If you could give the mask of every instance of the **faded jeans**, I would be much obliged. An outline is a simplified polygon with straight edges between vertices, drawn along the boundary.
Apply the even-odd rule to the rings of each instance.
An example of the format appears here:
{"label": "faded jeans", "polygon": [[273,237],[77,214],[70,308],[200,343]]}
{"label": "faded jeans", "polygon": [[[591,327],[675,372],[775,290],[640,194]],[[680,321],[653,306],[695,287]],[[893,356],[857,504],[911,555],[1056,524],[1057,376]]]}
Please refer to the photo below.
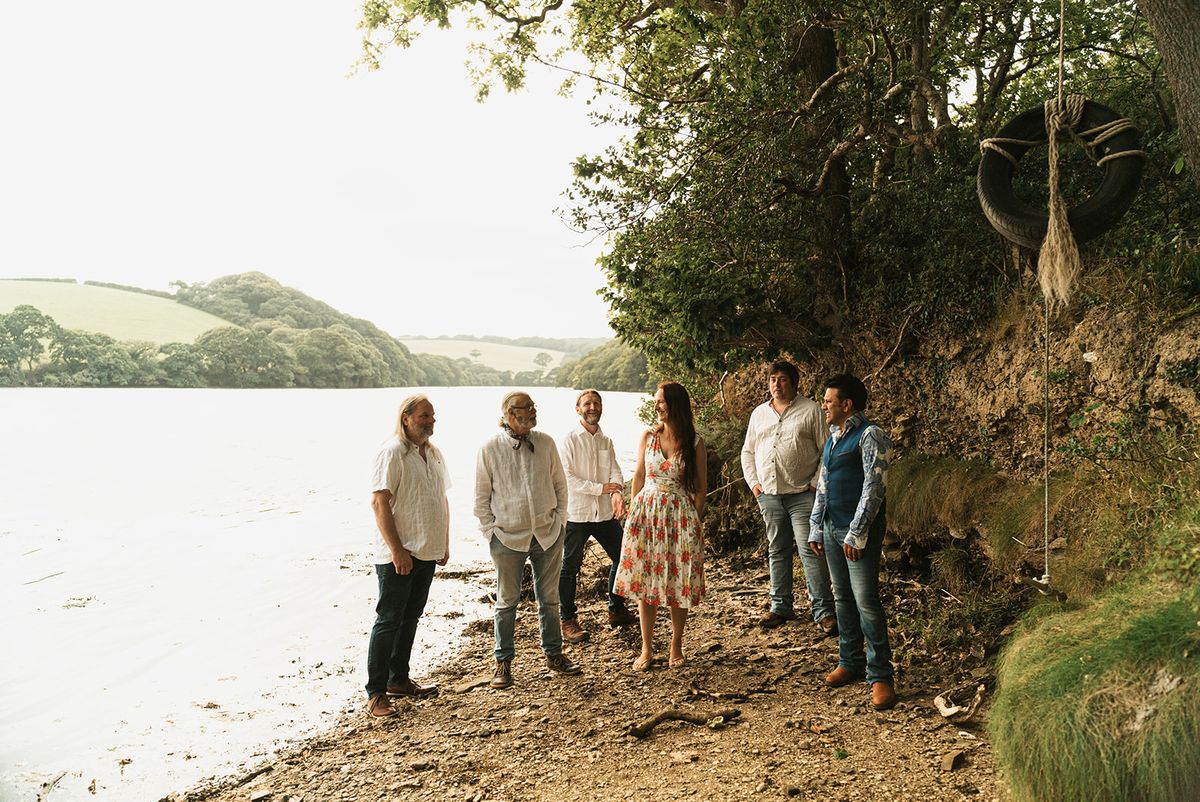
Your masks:
{"label": "faded jeans", "polygon": [[815,490],[801,493],[777,494],[760,493],[757,499],[766,527],[769,560],[771,611],[781,616],[791,616],[793,612],[793,546],[799,550],[813,619],[816,623],[836,614],[828,566],[824,558],[812,552],[808,544],[810,516],[815,498]]}
{"label": "faded jeans", "polygon": [[495,657],[497,661],[511,660],[514,655],[514,635],[517,605],[520,599],[521,585],[526,559],[531,563],[535,596],[538,606],[541,648],[548,657],[562,654],[562,639],[559,606],[558,585],[562,562],[564,537],[561,533],[548,550],[543,550],[536,537],[532,539],[528,552],[510,550],[494,535],[490,542],[490,552],[497,571],[497,589],[494,615]]}
{"label": "faded jeans", "polygon": [[839,631],[839,666],[859,675],[865,674],[868,683],[882,682],[893,683],[893,673],[886,615],[880,599],[878,579],[884,527],[873,524],[860,560],[849,561],[843,552],[843,541],[848,531],[825,522],[824,547],[829,568],[835,600]]}
{"label": "faded jeans", "polygon": [[578,575],[581,567],[588,538],[594,538],[602,547],[612,563],[608,579],[608,611],[617,611],[625,608],[625,599],[612,593],[620,559],[623,531],[621,524],[615,518],[600,522],[568,522],[566,526],[565,543],[559,586],[561,620],[572,621],[576,619],[577,611],[576,600]]}

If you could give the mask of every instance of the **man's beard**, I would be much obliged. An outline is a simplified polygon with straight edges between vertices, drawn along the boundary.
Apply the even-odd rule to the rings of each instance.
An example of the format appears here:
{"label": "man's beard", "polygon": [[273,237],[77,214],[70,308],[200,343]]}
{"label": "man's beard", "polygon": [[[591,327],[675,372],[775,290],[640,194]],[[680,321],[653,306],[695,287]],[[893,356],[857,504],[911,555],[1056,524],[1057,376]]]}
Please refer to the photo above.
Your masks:
{"label": "man's beard", "polygon": [[586,422],[590,425],[597,425],[601,417],[601,413],[597,412],[585,412],[582,416],[585,422]]}

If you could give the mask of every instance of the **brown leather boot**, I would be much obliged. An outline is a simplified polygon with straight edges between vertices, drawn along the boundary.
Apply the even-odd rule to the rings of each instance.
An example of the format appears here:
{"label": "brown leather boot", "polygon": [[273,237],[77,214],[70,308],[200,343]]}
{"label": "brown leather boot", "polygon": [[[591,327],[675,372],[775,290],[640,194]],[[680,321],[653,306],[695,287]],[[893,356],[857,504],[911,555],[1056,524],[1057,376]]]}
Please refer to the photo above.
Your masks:
{"label": "brown leather boot", "polygon": [[513,683],[511,672],[511,661],[508,660],[496,661],[496,667],[493,677],[489,682],[489,687],[495,689],[505,689],[511,686]]}
{"label": "brown leather boot", "polygon": [[585,641],[589,639],[590,633],[582,629],[575,620],[565,620],[561,622],[561,630],[564,641],[571,644],[577,644]]}
{"label": "brown leather boot", "polygon": [[639,624],[639,618],[630,612],[627,608],[623,607],[617,609],[608,611],[608,625],[613,628],[630,626]]}
{"label": "brown leather boot", "polygon": [[839,666],[826,676],[825,682],[828,687],[835,688],[840,688],[862,679],[863,676],[844,667]]}
{"label": "brown leather boot", "polygon": [[782,614],[771,611],[766,613],[761,617],[759,622],[761,627],[765,629],[772,629],[780,626],[786,622],[795,618],[794,614]]}
{"label": "brown leather boot", "polygon": [[884,711],[892,709],[897,703],[897,696],[891,683],[884,681],[877,681],[871,685],[871,700],[873,708],[877,711]]}
{"label": "brown leather boot", "polygon": [[373,718],[386,718],[394,716],[398,713],[391,705],[386,694],[377,694],[369,699],[366,711],[369,716]]}

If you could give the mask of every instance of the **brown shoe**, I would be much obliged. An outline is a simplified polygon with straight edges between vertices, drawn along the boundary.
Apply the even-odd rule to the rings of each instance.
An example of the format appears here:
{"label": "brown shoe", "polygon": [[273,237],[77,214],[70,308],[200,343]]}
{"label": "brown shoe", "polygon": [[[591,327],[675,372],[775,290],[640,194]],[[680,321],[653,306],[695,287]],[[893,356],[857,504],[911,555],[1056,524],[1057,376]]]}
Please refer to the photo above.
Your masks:
{"label": "brown shoe", "polygon": [[825,682],[828,687],[835,688],[843,687],[863,678],[861,674],[852,671],[844,667],[840,666],[827,675]]}
{"label": "brown shoe", "polygon": [[796,617],[792,614],[780,614],[772,611],[763,615],[760,619],[760,625],[765,629],[773,629]]}
{"label": "brown shoe", "polygon": [[389,685],[386,689],[387,696],[392,697],[399,697],[420,698],[436,694],[438,690],[436,686],[421,686],[410,679],[406,679],[398,685]]}
{"label": "brown shoe", "polygon": [[624,607],[617,609],[608,611],[608,625],[613,628],[630,626],[639,624],[639,618]]}
{"label": "brown shoe", "polygon": [[575,620],[563,620],[561,624],[562,637],[567,643],[576,644],[586,641],[590,638],[590,633],[582,629]]}
{"label": "brown shoe", "polygon": [[489,682],[489,687],[495,689],[505,689],[510,687],[513,683],[511,672],[511,660],[497,661],[493,677]]}
{"label": "brown shoe", "polygon": [[581,666],[560,653],[561,654],[546,657],[548,667],[552,670],[559,673],[569,675],[573,675],[581,673]]}
{"label": "brown shoe", "polygon": [[835,616],[827,616],[818,622],[819,627],[825,635],[830,637],[837,636],[839,632],[837,624],[837,620]]}
{"label": "brown shoe", "polygon": [[369,699],[366,711],[369,716],[373,718],[385,718],[394,716],[398,713],[391,705],[386,694],[377,694]]}
{"label": "brown shoe", "polygon": [[892,709],[897,703],[897,696],[891,683],[884,681],[877,681],[871,685],[871,701],[873,708],[877,711],[884,711]]}

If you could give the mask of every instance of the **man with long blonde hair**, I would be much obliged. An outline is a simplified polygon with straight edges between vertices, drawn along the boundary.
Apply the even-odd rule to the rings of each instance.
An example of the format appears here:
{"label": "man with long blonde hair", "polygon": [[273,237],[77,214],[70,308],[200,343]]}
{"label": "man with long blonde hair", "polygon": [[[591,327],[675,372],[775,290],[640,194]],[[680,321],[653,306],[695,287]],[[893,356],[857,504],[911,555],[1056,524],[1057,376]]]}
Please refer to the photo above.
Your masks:
{"label": "man with long blonde hair", "polygon": [[379,594],[368,650],[367,713],[375,719],[395,715],[389,696],[418,697],[434,694],[437,688],[419,685],[409,677],[409,663],[417,625],[425,607],[436,565],[446,565],[449,555],[448,473],[440,451],[430,442],[435,422],[434,406],[425,395],[411,395],[401,403],[394,435],[383,444],[373,467],[371,504],[377,530],[374,558]]}

